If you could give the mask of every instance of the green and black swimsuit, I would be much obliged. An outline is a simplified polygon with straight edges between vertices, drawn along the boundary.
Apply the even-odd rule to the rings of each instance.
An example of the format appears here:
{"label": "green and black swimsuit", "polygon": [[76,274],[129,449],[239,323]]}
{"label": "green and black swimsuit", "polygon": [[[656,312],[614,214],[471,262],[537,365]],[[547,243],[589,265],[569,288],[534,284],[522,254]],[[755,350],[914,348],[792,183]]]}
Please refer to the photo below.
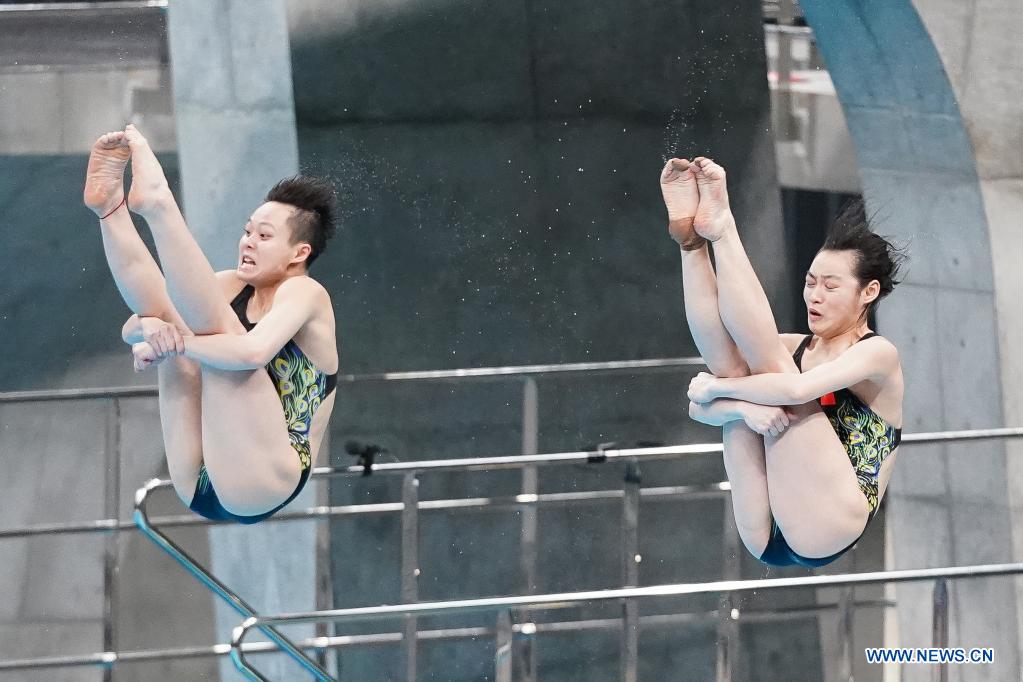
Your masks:
{"label": "green and black swimsuit", "polygon": [[[870,511],[867,524],[872,520],[879,501],[879,489],[878,480],[882,463],[901,443],[901,429],[895,428],[878,415],[847,387],[821,397],[818,401],[844,448],[856,474],[859,486],[868,503]],[[799,556],[789,547],[776,523],[772,523],[772,537],[759,560],[770,565],[791,565],[795,564],[811,567],[823,566],[835,560],[855,545],[856,541],[834,555],[816,559]],[[793,355],[796,366],[802,371],[802,357],[813,337],[808,334],[800,343]],[[857,342],[877,336],[872,332],[860,338]]]}
{"label": "green and black swimsuit", "polygon": [[[301,467],[301,478],[295,490],[279,507],[259,515],[243,516],[232,514],[222,506],[209,478],[205,465],[201,465],[195,493],[189,509],[209,519],[230,520],[243,524],[250,524],[265,520],[287,505],[301,492],[308,480],[312,461],[312,456],[309,435],[313,416],[321,404],[336,387],[337,373],[327,375],[316,367],[294,341],[290,340],[267,364],[266,369],[280,397],[284,411],[291,444],[299,459]],[[246,285],[230,304],[247,332],[256,326],[247,318],[247,305],[255,291],[251,285]]]}

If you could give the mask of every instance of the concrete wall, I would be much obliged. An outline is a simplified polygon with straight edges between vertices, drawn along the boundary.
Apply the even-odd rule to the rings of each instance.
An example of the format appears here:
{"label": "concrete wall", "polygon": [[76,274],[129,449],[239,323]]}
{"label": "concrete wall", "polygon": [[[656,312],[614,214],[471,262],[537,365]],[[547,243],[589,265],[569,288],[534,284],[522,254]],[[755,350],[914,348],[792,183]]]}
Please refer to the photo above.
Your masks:
{"label": "concrete wall", "polygon": [[[106,270],[95,219],[79,202],[86,159],[81,156],[0,156],[0,204],[4,205],[6,246],[0,255],[0,268],[11,274],[0,300],[0,343],[5,361],[0,364],[5,389],[141,384],[153,378],[132,373],[127,350],[119,340],[118,326],[128,314]],[[8,513],[2,527],[91,520],[104,517],[106,426],[110,403],[102,401],[37,403],[0,406],[0,485]],[[0,658],[90,654],[102,650],[102,602],[104,535],[69,536],[0,541],[0,569],[4,594]],[[210,596],[150,542],[129,531],[117,540],[118,565],[115,643],[123,650],[201,645],[227,639],[214,631]],[[147,479],[166,475],[155,400],[139,398],[120,401],[121,421],[113,443],[120,442],[120,519],[131,519],[132,492]],[[184,661],[118,667],[116,679],[209,679],[216,669],[207,658]],[[60,680],[101,679],[100,670],[78,669],[18,674],[17,679]],[[202,560],[209,561],[206,533],[176,531],[172,537]],[[154,513],[181,513],[180,503],[165,496],[154,499]],[[160,157],[174,187],[178,183],[176,158]]]}
{"label": "concrete wall", "polygon": [[[42,403],[0,406],[0,447],[6,515],[4,528],[43,523],[85,522],[104,517],[104,485],[107,442],[103,432],[111,410],[110,400],[76,404]],[[103,650],[103,569],[106,535],[68,535],[0,541],[0,579],[5,587],[0,618],[0,659],[92,654]],[[159,649],[177,646],[199,646],[226,639],[214,632],[212,606],[208,593],[141,535],[128,531],[117,537],[114,550],[117,561],[114,639],[119,650]],[[154,400],[142,399],[120,400],[121,421],[112,444],[121,453],[119,518],[130,519],[132,492],[145,480],[157,476],[166,477],[162,448],[151,434],[160,428]],[[118,680],[211,679],[215,668],[207,658],[118,666],[113,678]],[[34,680],[101,680],[103,672],[92,667],[14,673],[3,679]],[[171,534],[201,561],[210,560],[204,532],[184,530]],[[150,510],[155,514],[180,513],[180,504],[166,496],[156,498]]]}
{"label": "concrete wall", "polygon": [[[125,121],[133,121],[144,131],[156,152],[174,151],[175,146],[168,73],[166,67],[139,67],[114,70],[80,70],[70,67],[0,71],[0,155],[65,155],[86,153],[100,133],[107,132],[102,126],[123,126]],[[0,29],[0,38],[7,38],[6,33]],[[73,108],[60,103],[75,103]]]}
{"label": "concrete wall", "polygon": [[174,151],[174,126],[166,45],[166,12],[156,8],[111,6],[107,3],[91,3],[91,7],[51,9],[5,4],[0,30],[0,155],[80,154],[88,151],[98,134],[133,121],[144,130],[155,151]]}
{"label": "concrete wall", "polygon": [[[1023,59],[1016,47],[1016,37],[1023,28],[1023,8],[1014,3],[968,1],[914,0],[914,4],[935,44],[960,107],[961,115],[975,153],[975,165],[989,233],[992,275],[995,286],[996,325],[992,332],[997,342],[1000,363],[999,376],[1003,389],[1001,408],[995,412],[1009,425],[1023,424],[1023,397],[1018,389],[1023,363],[1017,350],[1023,340],[1023,316],[1018,305],[1018,294],[1023,288],[1018,266],[1023,245],[1020,236],[1023,212],[1023,163],[1018,152],[1023,144],[1023,120],[1020,116]],[[1023,450],[1017,441],[1007,444],[1004,485],[1000,475],[991,482],[996,491],[1005,486],[1012,532],[1003,543],[1017,561],[1023,554],[1023,520],[1020,493],[1023,488]],[[1020,582],[1016,580],[1017,612],[1020,607]]]}

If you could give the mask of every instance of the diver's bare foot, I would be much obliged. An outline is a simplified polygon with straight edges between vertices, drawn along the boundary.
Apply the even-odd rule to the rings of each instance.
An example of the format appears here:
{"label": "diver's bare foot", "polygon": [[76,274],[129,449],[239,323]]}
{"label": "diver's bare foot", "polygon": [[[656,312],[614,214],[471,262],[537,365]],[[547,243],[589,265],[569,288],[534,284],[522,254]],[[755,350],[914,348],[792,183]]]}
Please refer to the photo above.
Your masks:
{"label": "diver's bare foot", "polygon": [[105,134],[98,138],[90,151],[83,197],[84,203],[100,217],[106,216],[119,207],[124,197],[124,170],[131,153],[123,132],[119,131]]}
{"label": "diver's bare foot", "polygon": [[686,251],[702,248],[707,241],[694,231],[694,221],[700,198],[695,178],[689,160],[672,158],[668,161],[660,176],[660,184],[669,219],[668,227],[670,236]]}
{"label": "diver's bare foot", "polygon": [[699,191],[700,198],[695,217],[694,230],[701,236],[712,242],[718,240],[730,229],[734,229],[734,221],[729,205],[726,184],[726,175],[724,169],[712,160],[698,156],[691,165]]}
{"label": "diver's bare foot", "polygon": [[125,130],[124,135],[131,150],[132,174],[132,182],[128,197],[128,207],[134,212],[144,216],[155,211],[163,209],[174,201],[163,171],[148,142],[133,124],[129,124]]}

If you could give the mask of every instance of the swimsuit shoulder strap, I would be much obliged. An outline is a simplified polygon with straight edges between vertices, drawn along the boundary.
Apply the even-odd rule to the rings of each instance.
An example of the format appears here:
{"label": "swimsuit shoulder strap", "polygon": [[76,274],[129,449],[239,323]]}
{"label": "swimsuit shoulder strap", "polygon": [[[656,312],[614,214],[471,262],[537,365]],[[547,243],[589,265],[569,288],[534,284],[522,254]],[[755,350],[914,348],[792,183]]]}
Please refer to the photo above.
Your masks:
{"label": "swimsuit shoulder strap", "polygon": [[246,285],[242,289],[231,302],[231,306],[240,321],[247,330],[251,330],[255,325],[250,322],[247,316],[247,305],[254,292],[254,287],[251,285]]}
{"label": "swimsuit shoulder strap", "polygon": [[793,354],[793,360],[799,370],[802,372],[801,363],[804,352],[812,339],[812,335],[806,335],[801,342]]}
{"label": "swimsuit shoulder strap", "polygon": [[[878,416],[885,425],[894,430],[894,443],[893,448],[898,446],[901,442],[901,435],[902,429],[891,427],[889,423]],[[856,343],[868,339],[881,336],[875,332],[869,332],[858,339]],[[865,408],[873,412],[872,408],[850,391],[848,392],[863,404]]]}

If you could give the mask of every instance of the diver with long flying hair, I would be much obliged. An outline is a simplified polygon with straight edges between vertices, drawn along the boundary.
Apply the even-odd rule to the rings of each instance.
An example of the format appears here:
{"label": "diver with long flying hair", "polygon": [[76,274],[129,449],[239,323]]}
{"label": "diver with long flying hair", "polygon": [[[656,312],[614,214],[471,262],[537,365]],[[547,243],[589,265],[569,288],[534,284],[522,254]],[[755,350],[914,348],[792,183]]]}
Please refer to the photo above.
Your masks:
{"label": "diver with long flying hair", "polygon": [[695,342],[710,371],[693,378],[688,391],[690,416],[700,422],[723,427],[724,463],[731,486],[735,522],[746,548],[765,564],[817,567],[834,561],[856,543],[875,514],[890,477],[901,437],[903,378],[897,347],[871,330],[867,321],[880,300],[893,290],[904,254],[870,228],[861,202],[849,206],[837,220],[806,273],[803,293],[811,335],[779,334],[767,298],[743,248],[728,201],[725,170],[709,158],[670,159],[661,172],[660,183],[668,214],[670,236],[680,245],[686,317]]}

